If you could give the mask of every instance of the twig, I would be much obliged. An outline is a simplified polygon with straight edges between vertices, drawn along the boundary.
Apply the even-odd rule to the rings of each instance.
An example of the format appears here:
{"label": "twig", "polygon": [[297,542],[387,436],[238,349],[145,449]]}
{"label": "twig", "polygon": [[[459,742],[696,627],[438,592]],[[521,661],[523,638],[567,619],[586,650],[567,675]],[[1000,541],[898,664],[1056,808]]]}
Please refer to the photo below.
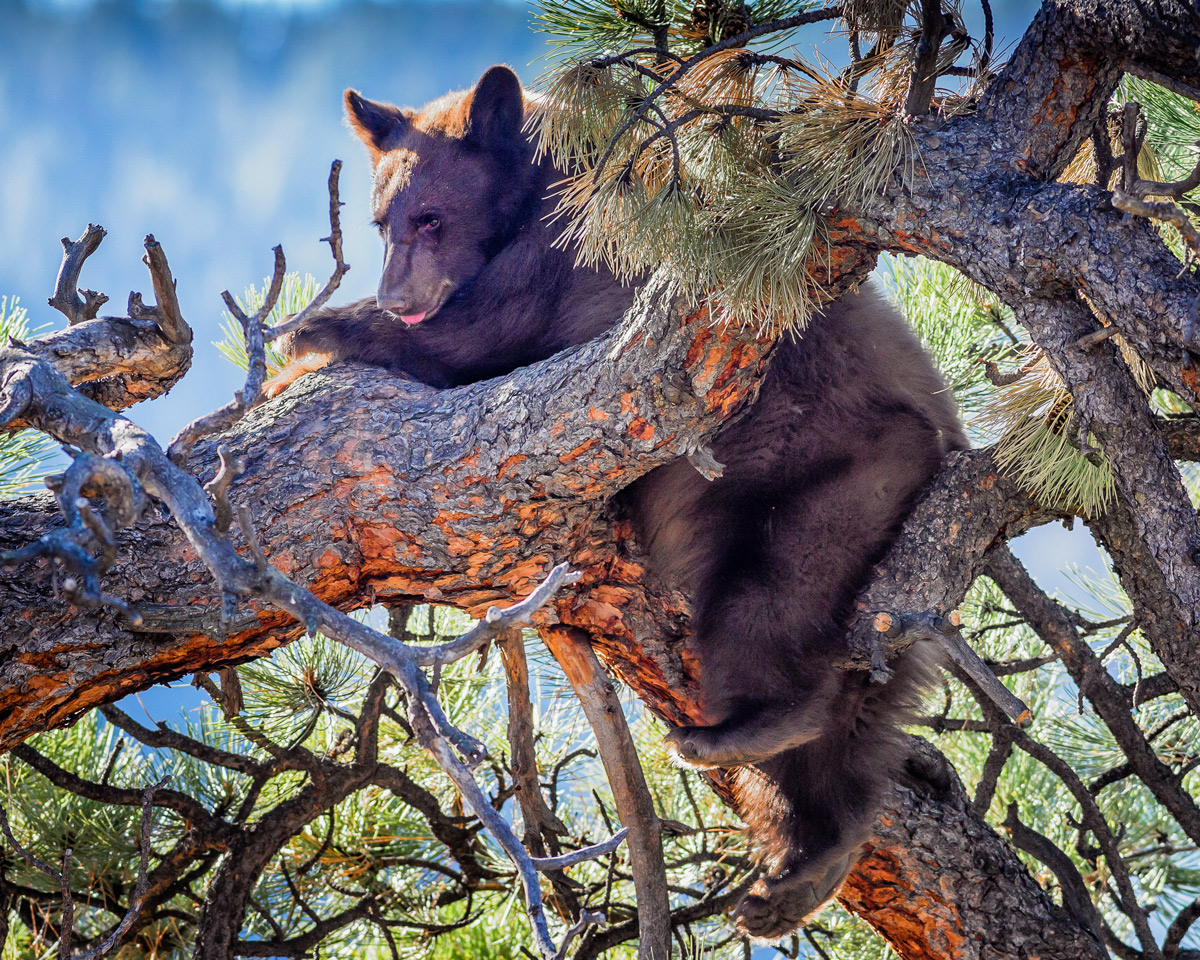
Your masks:
{"label": "twig", "polygon": [[529,623],[532,614],[543,606],[562,586],[577,582],[581,574],[570,571],[568,564],[562,563],[553,568],[547,577],[525,599],[506,608],[490,607],[483,618],[472,629],[455,640],[433,647],[409,647],[410,655],[417,666],[428,667],[444,665],[466,657],[508,630]]}
{"label": "twig", "polygon": [[1091,933],[1099,945],[1103,940],[1103,932],[1099,913],[1091,899],[1088,889],[1073,861],[1045,836],[1021,822],[1016,802],[1010,802],[1003,825],[1009,831],[1014,845],[1046,865],[1054,874],[1058,881],[1062,896],[1063,907],[1083,929]]}
{"label": "twig", "polygon": [[1174,960],[1180,952],[1179,948],[1183,939],[1191,927],[1200,917],[1200,896],[1184,907],[1171,923],[1163,943],[1163,952],[1164,960]]}
{"label": "twig", "polygon": [[[0,563],[14,562],[45,555],[65,567],[66,574],[59,583],[57,569],[51,568],[58,591],[71,602],[82,608],[110,607],[122,611],[136,626],[141,624],[141,615],[124,601],[102,592],[101,577],[115,559],[115,532],[133,523],[143,510],[146,500],[141,484],[114,458],[67,448],[74,461],[64,474],[46,479],[67,522],[66,527],[52,530],[33,543],[14,551],[0,552]],[[108,507],[105,518],[93,511],[84,493],[95,488],[104,494]],[[100,557],[93,557],[88,551],[93,541],[101,547]]]}
{"label": "twig", "polygon": [[978,66],[978,76],[985,76],[992,57],[994,38],[994,27],[993,14],[989,0],[981,0],[985,23],[984,42],[984,48],[980,55]]}
{"label": "twig", "polygon": [[602,913],[594,911],[583,911],[578,920],[565,934],[563,942],[555,960],[564,960],[572,942],[590,926],[598,926],[602,928],[606,921]]}
{"label": "twig", "polygon": [[604,153],[593,171],[593,182],[597,182],[622,137],[640,120],[645,120],[645,113],[663,94],[677,85],[678,81],[700,62],[721,51],[745,45],[748,41],[760,36],[842,16],[844,10],[839,4],[820,9],[807,11],[756,26],[703,49],[679,65],[642,100],[638,107],[610,137]]}
{"label": "twig", "polygon": [[985,368],[985,376],[993,386],[1005,386],[1010,385],[1020,380],[1036,368],[1038,360],[1035,358],[1028,361],[1017,370],[1009,373],[1002,373],[995,362],[989,360],[983,361]]}
{"label": "twig", "polygon": [[1122,117],[1122,141],[1123,153],[1121,158],[1122,168],[1122,189],[1128,192],[1132,192],[1138,179],[1138,158],[1141,148],[1138,128],[1141,117],[1140,104],[1131,101],[1124,105]]}
{"label": "twig", "polygon": [[[1079,690],[1079,697],[1087,697],[1097,715],[1104,723],[1139,778],[1194,842],[1200,843],[1200,813],[1193,797],[1181,787],[1171,770],[1159,757],[1131,712],[1137,692],[1123,689],[1104,667],[1104,660],[1119,647],[1127,645],[1129,636],[1138,625],[1136,620],[1128,621],[1114,640],[1098,656],[1080,635],[1064,608],[1042,591],[1007,547],[1002,545],[990,549],[985,558],[985,572],[1014,604],[1021,615],[1044,643],[1056,652]],[[1098,779],[1092,786],[1093,796],[1097,791]]]}
{"label": "twig", "polygon": [[910,81],[903,112],[910,117],[924,116],[929,110],[937,79],[937,63],[942,41],[946,34],[941,0],[921,0],[922,29],[910,75]]}
{"label": "twig", "polygon": [[[242,326],[249,361],[246,380],[242,390],[235,392],[234,399],[216,410],[192,421],[171,441],[167,453],[170,460],[180,466],[185,466],[195,444],[201,437],[227,430],[240,420],[260,398],[266,369],[263,322],[278,301],[286,271],[286,260],[281,246],[274,247],[274,270],[272,282],[262,307],[253,317],[248,317],[227,290],[222,292],[222,297],[228,310]],[[227,524],[222,533],[229,529]]]}
{"label": "twig", "polygon": [[1115,188],[1112,193],[1112,203],[1114,207],[1126,213],[1157,220],[1170,224],[1178,230],[1186,242],[1188,259],[1193,260],[1200,256],[1200,234],[1185,211],[1175,204],[1167,201],[1147,201],[1127,192],[1121,188]]}
{"label": "twig", "polygon": [[971,804],[974,811],[981,817],[985,816],[991,805],[1000,776],[1012,752],[1012,737],[1006,732],[1010,729],[1006,726],[995,731],[988,756],[985,761]]}
{"label": "twig", "polygon": [[342,247],[342,234],[340,226],[339,180],[342,161],[336,159],[332,164],[328,180],[330,235],[321,242],[329,242],[335,265],[330,278],[309,304],[285,323],[276,325],[264,333],[265,342],[270,343],[301,326],[313,313],[322,308],[339,286],[342,279],[350,268],[344,261]]}
{"label": "twig", "polygon": [[245,468],[244,461],[239,458],[234,458],[226,445],[222,444],[217,449],[220,465],[217,473],[214,478],[204,485],[204,489],[213,499],[217,530],[222,533],[227,533],[232,523],[233,511],[228,498],[228,489],[234,479],[242,474]]}
{"label": "twig", "polygon": [[153,820],[153,797],[155,792],[165,786],[170,780],[169,776],[163,778],[155,784],[147,787],[143,794],[139,848],[140,854],[137,880],[131,896],[129,908],[120,923],[104,941],[91,951],[74,955],[73,960],[93,960],[109,952],[120,940],[132,925],[144,907],[149,887],[148,863],[151,846],[151,836]]}
{"label": "twig", "polygon": [[[192,331],[181,315],[174,282],[162,247],[151,234],[144,238],[145,253],[142,259],[149,270],[156,299],[154,318],[163,336],[169,343],[180,344],[191,343]],[[131,304],[135,295],[131,294]]]}
{"label": "twig", "polygon": [[[1150,181],[1137,178],[1128,191],[1138,198],[1144,198],[1149,196],[1168,197],[1180,200],[1184,195],[1200,186],[1200,162],[1197,162],[1191,173],[1185,178],[1179,181],[1169,182]],[[1196,145],[1200,148],[1200,141]]]}
{"label": "twig", "polygon": [[597,755],[595,751],[581,747],[569,752],[558,760],[552,768],[548,788],[550,800],[550,809],[556,812],[558,798],[557,794],[558,780],[563,769],[572,761],[581,756],[595,759]]}
{"label": "twig", "polygon": [[78,240],[73,242],[66,236],[61,241],[64,250],[63,259],[57,276],[53,295],[47,300],[48,304],[63,313],[70,326],[95,318],[100,307],[110,299],[105,294],[90,290],[79,291],[78,283],[81,270],[85,261],[98,247],[107,233],[102,227],[89,223],[85,231]]}
{"label": "twig", "polygon": [[1084,335],[1076,341],[1078,346],[1082,349],[1090,349],[1120,333],[1119,329],[1114,325],[1103,326],[1094,331]]}
{"label": "twig", "polygon": [[37,857],[18,842],[12,832],[8,818],[6,809],[0,804],[0,828],[11,845],[24,859],[37,869],[46,874],[55,880],[61,881],[63,874],[52,867]]}
{"label": "twig", "polygon": [[110,778],[118,760],[126,744],[124,737],[117,738],[117,740],[106,764],[100,780],[101,785],[106,785]]}
{"label": "twig", "polygon": [[625,839],[629,832],[628,827],[624,827],[606,840],[596,844],[553,857],[533,858],[532,861],[537,869],[543,872],[564,869],[575,864],[602,857],[616,850]]}
{"label": "twig", "polygon": [[[919,640],[931,640],[937,642],[956,665],[973,679],[987,695],[1008,717],[1021,726],[1028,725],[1032,719],[1032,714],[1028,707],[1004,685],[961,635],[957,613],[944,618],[931,614],[913,615],[900,617],[887,613],[878,613],[874,621],[875,629],[891,641],[909,643]],[[879,671],[873,664],[872,677]]]}

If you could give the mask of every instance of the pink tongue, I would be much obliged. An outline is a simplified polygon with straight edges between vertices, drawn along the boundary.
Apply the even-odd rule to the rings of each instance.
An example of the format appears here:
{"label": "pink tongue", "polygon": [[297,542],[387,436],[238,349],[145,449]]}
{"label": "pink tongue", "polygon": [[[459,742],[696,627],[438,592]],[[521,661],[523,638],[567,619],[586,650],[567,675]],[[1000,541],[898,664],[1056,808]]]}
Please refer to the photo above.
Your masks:
{"label": "pink tongue", "polygon": [[420,323],[424,318],[427,312],[422,312],[417,314],[407,315],[401,315],[401,319],[405,324],[414,325]]}

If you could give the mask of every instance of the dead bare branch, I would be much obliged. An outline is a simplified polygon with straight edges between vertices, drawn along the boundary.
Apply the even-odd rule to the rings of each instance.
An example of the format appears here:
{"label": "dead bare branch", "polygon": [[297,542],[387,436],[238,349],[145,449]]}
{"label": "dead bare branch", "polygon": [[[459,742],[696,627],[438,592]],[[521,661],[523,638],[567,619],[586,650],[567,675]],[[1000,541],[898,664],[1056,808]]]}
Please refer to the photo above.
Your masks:
{"label": "dead bare branch", "polygon": [[[263,305],[253,318],[247,316],[227,290],[221,294],[226,306],[242,327],[249,360],[245,384],[242,390],[236,392],[234,399],[220,408],[189,423],[171,442],[168,448],[168,457],[176,464],[184,467],[196,442],[202,437],[227,430],[240,420],[260,399],[266,371],[263,322],[278,301],[286,272],[286,260],[281,245],[274,248],[274,268],[273,279]],[[228,529],[229,518],[226,523],[222,533]]]}
{"label": "dead bare branch", "polygon": [[[1027,725],[1033,719],[1030,709],[998,679],[991,669],[974,651],[961,635],[958,615],[953,613],[944,618],[931,614],[899,616],[881,611],[874,618],[875,629],[892,643],[893,649],[922,640],[936,642],[945,652],[951,661],[968,674],[1004,713],[1018,725]],[[884,681],[887,676],[886,663],[872,666],[872,676]]]}
{"label": "dead bare branch", "polygon": [[670,949],[671,914],[662,849],[661,828],[624,715],[614,689],[587,640],[568,627],[550,626],[539,633],[570,681],[591,725],[622,824],[628,831],[629,856],[637,900],[639,943],[646,957],[668,957]]}
{"label": "dead bare branch", "polygon": [[145,252],[143,260],[149,270],[156,299],[154,318],[162,335],[169,343],[178,344],[191,343],[192,331],[182,316],[176,294],[175,283],[170,271],[164,251],[153,235],[147,235],[144,240]]}
{"label": "dead bare branch", "polygon": [[63,237],[61,241],[64,251],[63,260],[57,276],[54,293],[48,300],[48,304],[63,313],[70,326],[95,318],[99,309],[109,298],[104,294],[88,289],[81,292],[78,288],[79,276],[85,261],[98,247],[107,233],[102,227],[89,223],[85,231],[78,240],[72,242],[68,237]]}
{"label": "dead bare branch", "polygon": [[287,321],[271,328],[264,333],[265,342],[271,342],[298,328],[314,313],[325,305],[332,294],[339,287],[341,280],[350,268],[343,260],[340,221],[339,179],[342,161],[336,159],[332,164],[328,182],[330,235],[322,240],[329,243],[334,262],[334,269],[329,279],[309,304]]}
{"label": "dead bare branch", "polygon": [[628,827],[624,827],[608,839],[596,844],[553,857],[535,857],[532,861],[537,869],[543,872],[554,870],[561,870],[573,865],[602,857],[616,850],[625,839],[629,832]]}

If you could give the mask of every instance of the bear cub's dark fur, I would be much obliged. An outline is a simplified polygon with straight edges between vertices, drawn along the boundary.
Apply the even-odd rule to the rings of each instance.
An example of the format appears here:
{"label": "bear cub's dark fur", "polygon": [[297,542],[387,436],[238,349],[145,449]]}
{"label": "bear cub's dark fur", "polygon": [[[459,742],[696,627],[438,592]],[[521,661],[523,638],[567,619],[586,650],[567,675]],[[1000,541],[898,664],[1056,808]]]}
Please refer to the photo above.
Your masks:
{"label": "bear cub's dark fur", "polygon": [[[882,687],[834,665],[844,650],[844,625],[857,592],[947,452],[965,445],[950,393],[901,317],[869,289],[832,304],[797,341],[786,339],[778,345],[754,407],[712,443],[725,474],[711,483],[684,460],[653,471],[621,495],[646,545],[653,573],[688,592],[693,601],[692,627],[710,725],[678,728],[669,735],[679,759],[696,767],[734,766],[738,805],[764,855],[766,875],[738,906],[738,922],[749,935],[774,938],[788,932],[831,896],[854,863],[878,808],[881,789],[906,752],[900,729],[929,675],[916,651],[901,657],[892,680]],[[518,80],[508,68],[493,67],[471,91],[447,95],[416,112],[346,94],[348,117],[374,159],[373,209],[385,243],[385,264],[377,298],[318,314],[285,345],[289,356],[365,360],[442,388],[496,376],[596,336],[616,323],[633,298],[607,271],[576,267],[574,249],[557,249],[550,187],[562,177],[521,132],[526,107]]]}

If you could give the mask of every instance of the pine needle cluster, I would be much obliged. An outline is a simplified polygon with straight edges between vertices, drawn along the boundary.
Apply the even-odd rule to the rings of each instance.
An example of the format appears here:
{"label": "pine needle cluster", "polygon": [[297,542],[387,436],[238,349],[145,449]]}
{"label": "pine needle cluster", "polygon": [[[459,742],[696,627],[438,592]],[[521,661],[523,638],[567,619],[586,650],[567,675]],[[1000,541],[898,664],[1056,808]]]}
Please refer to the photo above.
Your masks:
{"label": "pine needle cluster", "polygon": [[[911,76],[911,49],[919,35],[920,4],[881,0],[851,4],[833,31],[818,21],[833,20],[838,10],[818,11],[802,0],[775,0],[751,5],[735,0],[704,0],[692,7],[675,3],[590,0],[544,0],[538,19],[560,49],[535,113],[542,147],[569,176],[561,189],[559,213],[586,263],[604,262],[622,277],[635,278],[664,267],[682,284],[707,293],[727,320],[771,331],[803,328],[820,301],[820,258],[829,214],[840,209],[851,211],[914,161],[901,105]],[[840,72],[818,52],[804,53],[796,29],[807,21],[843,43],[849,30],[868,51]],[[966,49],[947,44],[947,66]]]}
{"label": "pine needle cluster", "polygon": [[1089,435],[1081,436],[1082,425],[1077,418],[1070,393],[1039,349],[1031,346],[1025,350],[1025,360],[1014,383],[1001,386],[981,412],[981,425],[998,437],[996,456],[1000,466],[1045,504],[1076,512],[1088,518],[1100,515],[1112,504],[1116,492],[1111,470]]}

